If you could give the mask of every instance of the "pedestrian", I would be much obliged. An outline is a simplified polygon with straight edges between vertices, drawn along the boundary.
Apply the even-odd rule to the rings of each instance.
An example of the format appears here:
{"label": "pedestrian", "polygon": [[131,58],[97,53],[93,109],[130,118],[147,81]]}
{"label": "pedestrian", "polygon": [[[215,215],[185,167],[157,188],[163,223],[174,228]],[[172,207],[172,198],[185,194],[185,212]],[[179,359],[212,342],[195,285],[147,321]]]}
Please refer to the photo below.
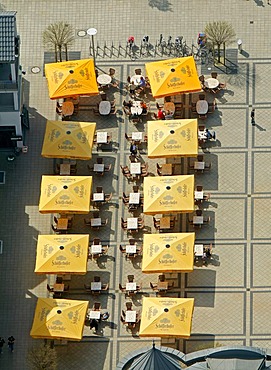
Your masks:
{"label": "pedestrian", "polygon": [[251,114],[251,123],[254,127],[255,125],[255,109],[252,109]]}
{"label": "pedestrian", "polygon": [[11,352],[15,351],[14,350],[14,346],[15,338],[12,336],[11,335],[8,339],[8,346]]}
{"label": "pedestrian", "polygon": [[1,355],[3,350],[3,346],[5,342],[5,341],[1,336],[0,338],[0,353]]}
{"label": "pedestrian", "polygon": [[98,329],[98,321],[95,319],[90,319],[90,331],[92,328],[93,332],[93,333],[97,333]]}

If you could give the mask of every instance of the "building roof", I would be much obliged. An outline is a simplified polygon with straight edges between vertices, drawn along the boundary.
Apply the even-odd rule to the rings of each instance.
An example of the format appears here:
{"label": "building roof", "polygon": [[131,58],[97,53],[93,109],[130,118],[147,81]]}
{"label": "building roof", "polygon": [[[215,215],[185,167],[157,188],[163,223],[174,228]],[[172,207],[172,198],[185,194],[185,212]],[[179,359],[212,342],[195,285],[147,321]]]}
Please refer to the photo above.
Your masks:
{"label": "building roof", "polygon": [[129,370],[180,370],[180,359],[176,358],[173,354],[169,352],[165,352],[156,348],[153,343],[153,347],[135,359],[132,364],[129,368]]}
{"label": "building roof", "polygon": [[11,11],[7,12],[0,12],[0,63],[9,62],[13,62],[15,59],[15,47],[16,25],[16,12],[14,11]]}

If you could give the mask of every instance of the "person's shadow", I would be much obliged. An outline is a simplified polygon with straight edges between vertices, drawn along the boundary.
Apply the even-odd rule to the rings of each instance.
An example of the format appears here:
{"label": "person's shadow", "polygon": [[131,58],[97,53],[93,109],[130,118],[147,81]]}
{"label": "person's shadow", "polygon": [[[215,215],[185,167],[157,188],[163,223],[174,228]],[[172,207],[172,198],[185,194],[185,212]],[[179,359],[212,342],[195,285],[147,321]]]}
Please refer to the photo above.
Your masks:
{"label": "person's shadow", "polygon": [[251,125],[255,127],[260,131],[266,131],[266,129],[255,123],[257,122],[254,121],[250,123],[253,124]]}

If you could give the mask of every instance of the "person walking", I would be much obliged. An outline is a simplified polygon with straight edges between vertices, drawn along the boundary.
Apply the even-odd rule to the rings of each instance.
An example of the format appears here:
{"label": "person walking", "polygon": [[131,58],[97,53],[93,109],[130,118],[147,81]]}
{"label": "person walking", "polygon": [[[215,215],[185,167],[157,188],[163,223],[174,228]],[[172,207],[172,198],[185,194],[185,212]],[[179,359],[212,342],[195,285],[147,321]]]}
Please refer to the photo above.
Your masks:
{"label": "person walking", "polygon": [[2,354],[3,348],[5,341],[1,336],[0,338],[0,354]]}
{"label": "person walking", "polygon": [[11,335],[8,339],[8,346],[11,352],[15,351],[14,350],[14,346],[15,338],[12,336]]}

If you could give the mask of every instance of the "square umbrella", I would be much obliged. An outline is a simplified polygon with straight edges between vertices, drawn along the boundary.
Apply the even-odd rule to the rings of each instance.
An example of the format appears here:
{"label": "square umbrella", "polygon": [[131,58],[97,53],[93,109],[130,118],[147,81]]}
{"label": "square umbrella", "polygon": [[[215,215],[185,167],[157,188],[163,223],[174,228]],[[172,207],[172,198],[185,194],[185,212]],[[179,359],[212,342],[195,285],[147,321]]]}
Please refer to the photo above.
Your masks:
{"label": "square umbrella", "polygon": [[98,95],[99,93],[96,77],[94,63],[93,59],[85,59],[81,60],[76,60],[54,63],[45,64],[45,73],[47,80],[48,84],[49,96],[52,99],[56,99],[78,95]]}
{"label": "square umbrella", "polygon": [[46,126],[41,156],[49,158],[67,158],[87,160],[91,159],[93,143],[96,127],[96,122],[90,122],[54,121],[48,120]]}
{"label": "square umbrella", "polygon": [[92,183],[92,176],[51,176],[43,175],[41,183],[41,191],[39,205],[39,213],[72,213],[87,214],[90,210],[90,202]]}
{"label": "square umbrella", "polygon": [[195,62],[193,56],[177,58],[153,62],[147,63],[145,66],[147,75],[148,75],[151,87],[153,98],[159,98],[178,94],[183,93],[201,91],[201,85],[199,79]]}
{"label": "square umbrella", "polygon": [[179,156],[187,156],[192,157],[198,155],[198,124],[197,119],[180,119],[176,120],[168,120],[148,121],[147,131],[148,129],[148,158],[167,158]]}
{"label": "square umbrella", "polygon": [[81,340],[83,332],[86,315],[89,303],[88,301],[44,298],[38,298],[34,318],[30,335],[34,338],[60,339]]}
{"label": "square umbrella", "polygon": [[149,215],[171,213],[177,213],[194,212],[194,175],[180,175],[176,176],[166,176],[144,177],[144,201],[143,212]]}
{"label": "square umbrella", "polygon": [[194,251],[195,233],[167,233],[165,234],[144,234],[143,245],[142,272],[147,273],[176,272],[189,272],[193,271],[194,263]]}
{"label": "square umbrella", "polygon": [[194,298],[184,298],[154,297],[143,297],[142,311],[139,336],[144,337],[174,337],[189,338],[191,332],[192,318],[194,306]]}
{"label": "square umbrella", "polygon": [[71,235],[64,234],[62,235],[38,235],[35,272],[38,274],[86,274],[87,270],[87,265],[89,242],[89,235]]}

